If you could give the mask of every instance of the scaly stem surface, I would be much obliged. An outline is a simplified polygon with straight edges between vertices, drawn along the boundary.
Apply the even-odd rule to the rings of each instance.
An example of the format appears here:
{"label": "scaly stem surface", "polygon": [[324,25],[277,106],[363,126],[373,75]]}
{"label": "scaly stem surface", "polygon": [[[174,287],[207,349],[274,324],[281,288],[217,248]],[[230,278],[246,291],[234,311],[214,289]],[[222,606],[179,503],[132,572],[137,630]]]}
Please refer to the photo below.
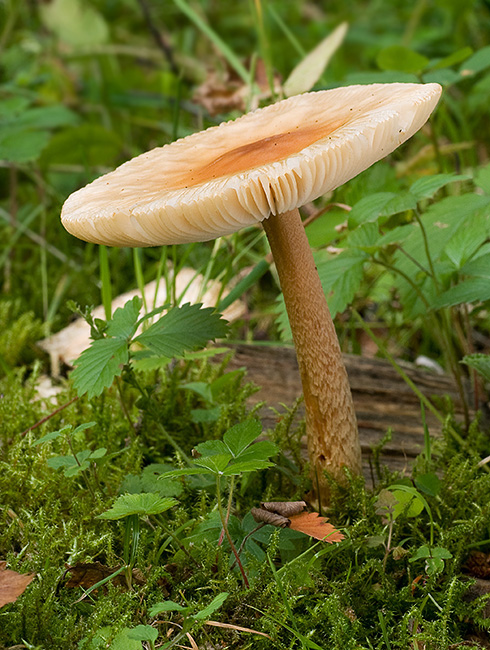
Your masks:
{"label": "scaly stem surface", "polygon": [[298,210],[270,217],[262,222],[269,241],[284,297],[296,351],[304,394],[309,457],[312,468],[313,485],[319,485],[319,496],[323,502],[328,498],[328,484],[324,476],[325,470],[337,480],[345,478],[341,467],[345,466],[355,474],[361,473],[361,454],[354,408],[347,375],[336,333],[306,234]]}

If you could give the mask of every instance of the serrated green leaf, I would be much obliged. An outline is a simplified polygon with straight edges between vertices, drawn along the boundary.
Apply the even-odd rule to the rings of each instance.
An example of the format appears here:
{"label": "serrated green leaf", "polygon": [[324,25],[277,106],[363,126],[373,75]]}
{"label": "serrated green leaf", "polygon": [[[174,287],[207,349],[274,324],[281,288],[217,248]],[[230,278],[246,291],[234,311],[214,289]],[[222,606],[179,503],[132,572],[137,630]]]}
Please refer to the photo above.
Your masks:
{"label": "serrated green leaf", "polygon": [[266,440],[255,442],[242,451],[235,459],[236,461],[245,462],[259,460],[266,460],[278,453],[279,449],[275,444]]}
{"label": "serrated green leaf", "polygon": [[118,338],[104,338],[92,342],[91,346],[82,353],[76,362],[76,366],[70,375],[79,397],[86,393],[89,399],[100,395],[104,389],[112,385],[114,378],[122,373],[122,366],[128,362],[129,358],[128,344],[126,340]]}
{"label": "serrated green leaf", "polygon": [[349,228],[352,230],[363,223],[377,220],[383,209],[389,202],[391,200],[395,199],[397,195],[392,192],[377,192],[364,197],[354,204],[351,211],[349,213],[348,220]]}
{"label": "serrated green leaf", "polygon": [[145,516],[159,514],[171,508],[177,504],[176,500],[170,497],[162,497],[158,494],[154,493],[143,493],[139,494],[126,494],[118,497],[111,508],[97,516],[102,519],[116,520],[132,515]]}
{"label": "serrated green leaf", "polygon": [[231,454],[226,453],[224,454],[218,454],[194,459],[195,464],[199,467],[207,469],[216,474],[222,473],[227,466],[229,462],[232,458]]}
{"label": "serrated green leaf", "polygon": [[362,282],[364,273],[364,264],[367,259],[367,255],[361,251],[347,251],[323,264],[318,264],[318,271],[324,290],[327,295],[329,309],[333,319],[338,313],[342,313],[353,300]]}
{"label": "serrated green leaf", "polygon": [[199,612],[192,615],[192,618],[199,620],[204,620],[208,618],[217,610],[219,609],[227,598],[229,594],[226,592],[222,592],[215,597],[206,607]]}
{"label": "serrated green leaf", "polygon": [[209,474],[210,472],[209,468],[199,467],[189,467],[187,468],[177,469],[166,472],[159,477],[163,480],[169,478],[174,478],[182,476],[189,476],[201,474]]}
{"label": "serrated green leaf", "polygon": [[411,192],[407,191],[403,192],[400,192],[383,206],[380,211],[380,217],[390,217],[401,212],[404,212],[416,209],[417,205],[417,199]]}
{"label": "serrated green leaf", "polygon": [[327,66],[330,60],[342,43],[348,28],[348,23],[342,23],[307,55],[303,59],[292,71],[284,84],[284,90],[286,97],[302,93],[311,90],[320,77]]}
{"label": "serrated green leaf", "polygon": [[409,73],[419,73],[426,68],[430,61],[428,58],[402,45],[395,45],[384,48],[380,51],[376,59],[377,66],[383,70],[394,70]]}
{"label": "serrated green leaf", "polygon": [[251,445],[262,432],[262,426],[259,420],[246,420],[235,425],[226,431],[223,437],[223,442],[234,458],[239,457],[249,445]]}
{"label": "serrated green leaf", "polygon": [[142,305],[142,300],[137,295],[130,300],[128,300],[122,308],[117,308],[114,313],[112,319],[108,321],[106,332],[109,337],[113,337],[125,339],[130,339],[134,334],[137,327],[137,323]]}
{"label": "serrated green leaf", "polygon": [[463,227],[456,230],[444,249],[444,253],[451,261],[456,269],[460,269],[465,263],[471,259],[481,246],[490,231],[490,220],[487,214],[476,214],[471,221],[471,227]]}
{"label": "serrated green leaf", "polygon": [[463,363],[477,371],[485,380],[490,382],[490,356],[482,353],[474,353],[476,354],[467,355],[462,359],[461,363]]}
{"label": "serrated green leaf", "polygon": [[32,130],[51,129],[64,126],[74,125],[78,123],[80,119],[77,114],[61,104],[55,104],[55,105],[35,107],[30,108],[15,117],[15,127],[19,128]]}
{"label": "serrated green leaf", "polygon": [[38,159],[50,140],[51,134],[47,131],[32,131],[13,129],[10,127],[5,127],[0,130],[0,160],[22,164],[34,161]]}
{"label": "serrated green leaf", "polygon": [[196,452],[203,457],[228,454],[229,450],[223,441],[219,440],[209,440],[198,444],[195,448]]}
{"label": "serrated green leaf", "polygon": [[201,308],[201,305],[192,305],[188,303],[179,307],[175,307],[169,311],[134,340],[149,349],[152,353],[160,356],[179,357],[185,352],[203,346],[211,340],[225,336],[227,332],[227,324],[213,308]]}
{"label": "serrated green leaf", "polygon": [[418,201],[425,199],[432,198],[438,190],[453,182],[469,180],[471,179],[471,175],[441,174],[435,174],[437,175],[428,176],[417,179],[410,188],[410,192]]}
{"label": "serrated green leaf", "polygon": [[273,466],[275,464],[269,461],[261,460],[249,460],[247,461],[239,461],[229,465],[225,468],[222,472],[224,476],[235,476],[244,473],[266,469]]}

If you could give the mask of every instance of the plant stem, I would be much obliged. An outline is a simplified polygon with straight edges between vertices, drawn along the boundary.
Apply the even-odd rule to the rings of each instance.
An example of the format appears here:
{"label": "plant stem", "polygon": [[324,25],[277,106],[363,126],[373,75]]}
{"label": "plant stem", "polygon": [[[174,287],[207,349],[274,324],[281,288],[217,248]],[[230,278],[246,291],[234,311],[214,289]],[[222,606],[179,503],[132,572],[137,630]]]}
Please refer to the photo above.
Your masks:
{"label": "plant stem", "polygon": [[216,485],[217,489],[217,499],[218,509],[223,528],[224,531],[231,549],[235,557],[243,579],[246,588],[249,589],[249,582],[235,546],[230,535],[226,519],[221,502],[220,473],[217,476],[217,481]]}

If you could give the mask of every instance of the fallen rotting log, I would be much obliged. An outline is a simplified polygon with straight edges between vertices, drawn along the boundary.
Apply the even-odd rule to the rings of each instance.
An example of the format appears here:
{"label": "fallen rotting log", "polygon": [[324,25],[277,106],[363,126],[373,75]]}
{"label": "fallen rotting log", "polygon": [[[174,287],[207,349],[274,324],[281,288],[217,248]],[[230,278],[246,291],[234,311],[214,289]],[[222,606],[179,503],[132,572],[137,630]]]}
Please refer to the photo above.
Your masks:
{"label": "fallen rotting log", "polygon": [[[420,399],[389,362],[382,359],[350,355],[343,355],[349,377],[357,418],[363,457],[363,470],[366,477],[372,477],[372,448],[378,445],[388,430],[392,431],[391,438],[381,449],[380,462],[394,471],[403,471],[423,449],[424,439]],[[267,404],[258,412],[266,429],[274,427],[278,417],[277,412],[285,412],[284,406],[291,406],[302,392],[294,347],[237,344],[231,347],[234,353],[228,369],[246,368],[246,378],[261,388],[250,399],[252,405],[263,400]],[[435,404],[441,404],[447,395],[453,403],[456,419],[464,420],[464,410],[455,382],[451,377],[420,369],[409,363],[398,361],[399,365],[421,392]],[[441,422],[426,408],[426,420],[431,436],[441,436]],[[298,416],[304,416],[301,408]]]}

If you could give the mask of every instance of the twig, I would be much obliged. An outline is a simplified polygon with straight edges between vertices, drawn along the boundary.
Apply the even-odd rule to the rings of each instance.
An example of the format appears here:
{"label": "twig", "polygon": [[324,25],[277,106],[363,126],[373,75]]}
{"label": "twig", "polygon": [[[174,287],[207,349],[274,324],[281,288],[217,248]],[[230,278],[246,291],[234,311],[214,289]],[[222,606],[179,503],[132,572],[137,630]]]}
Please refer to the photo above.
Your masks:
{"label": "twig", "polygon": [[50,419],[64,409],[73,403],[78,399],[78,395],[66,403],[62,405],[52,412],[21,433],[19,436],[24,437],[31,431],[35,429]]}
{"label": "twig", "polygon": [[171,70],[175,76],[179,76],[179,70],[174,59],[172,50],[163,38],[160,32],[153,22],[150,10],[147,4],[146,0],[138,0],[140,6],[148,29],[152,35],[157,46],[163,53],[169,65]]}

